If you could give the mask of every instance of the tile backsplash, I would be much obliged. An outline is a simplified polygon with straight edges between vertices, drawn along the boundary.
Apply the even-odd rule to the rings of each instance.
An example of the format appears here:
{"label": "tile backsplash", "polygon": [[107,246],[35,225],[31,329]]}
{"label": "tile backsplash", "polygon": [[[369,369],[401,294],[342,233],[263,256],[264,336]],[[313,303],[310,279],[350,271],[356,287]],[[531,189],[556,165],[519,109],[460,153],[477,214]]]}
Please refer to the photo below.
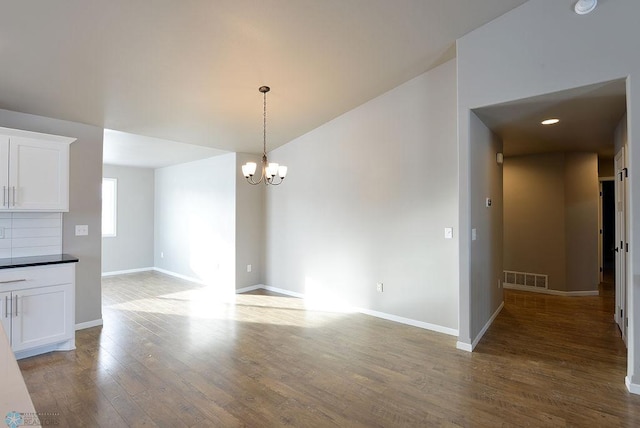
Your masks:
{"label": "tile backsplash", "polygon": [[58,254],[62,253],[62,213],[15,212],[2,212],[0,216],[0,258],[6,258]]}

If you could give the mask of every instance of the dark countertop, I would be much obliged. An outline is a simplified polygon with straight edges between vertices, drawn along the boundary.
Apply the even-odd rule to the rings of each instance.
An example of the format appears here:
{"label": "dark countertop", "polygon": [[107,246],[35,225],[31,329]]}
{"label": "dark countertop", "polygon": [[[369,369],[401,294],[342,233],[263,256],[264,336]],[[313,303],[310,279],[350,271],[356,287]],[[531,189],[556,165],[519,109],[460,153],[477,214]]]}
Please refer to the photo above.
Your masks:
{"label": "dark countertop", "polygon": [[74,263],[80,261],[77,257],[67,254],[54,254],[56,255],[33,256],[27,257],[5,258],[0,258],[0,269],[4,269],[36,266],[67,263]]}

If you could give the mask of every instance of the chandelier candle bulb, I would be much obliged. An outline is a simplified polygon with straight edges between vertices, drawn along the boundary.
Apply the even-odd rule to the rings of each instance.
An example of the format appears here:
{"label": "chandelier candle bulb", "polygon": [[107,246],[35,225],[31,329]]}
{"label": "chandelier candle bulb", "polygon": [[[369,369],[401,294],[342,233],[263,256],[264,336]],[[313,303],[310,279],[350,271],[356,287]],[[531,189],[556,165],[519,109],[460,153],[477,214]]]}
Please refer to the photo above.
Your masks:
{"label": "chandelier candle bulb", "polygon": [[277,163],[269,163],[269,165],[267,169],[267,175],[272,176],[270,177],[275,177],[275,176],[278,172],[279,164]]}
{"label": "chandelier candle bulb", "polygon": [[242,166],[242,171],[244,176],[247,177],[251,176],[255,173],[257,165],[255,162],[249,162]]}
{"label": "chandelier candle bulb", "polygon": [[280,177],[280,178],[284,179],[287,173],[287,167],[282,165],[278,167],[278,174]]}

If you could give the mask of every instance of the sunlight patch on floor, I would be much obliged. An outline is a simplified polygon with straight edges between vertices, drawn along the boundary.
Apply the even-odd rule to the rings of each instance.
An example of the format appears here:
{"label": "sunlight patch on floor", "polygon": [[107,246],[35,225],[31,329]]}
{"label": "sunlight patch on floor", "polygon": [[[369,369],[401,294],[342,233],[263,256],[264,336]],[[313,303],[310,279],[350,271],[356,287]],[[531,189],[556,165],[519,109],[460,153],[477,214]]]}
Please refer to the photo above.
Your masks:
{"label": "sunlight patch on floor", "polygon": [[340,313],[351,313],[355,312],[352,305],[351,305],[336,293],[330,290],[332,289],[325,284],[308,276],[305,279],[305,293],[304,306],[309,310]]}
{"label": "sunlight patch on floor", "polygon": [[[318,327],[335,320],[346,312],[345,310],[335,311],[336,307],[323,300],[312,302],[298,298],[253,294],[243,294],[228,296],[222,296],[210,287],[201,287],[164,294],[157,296],[117,303],[106,306],[109,310],[141,312],[186,317],[198,320],[222,320],[303,327]],[[328,310],[329,306],[333,306],[333,310]]]}

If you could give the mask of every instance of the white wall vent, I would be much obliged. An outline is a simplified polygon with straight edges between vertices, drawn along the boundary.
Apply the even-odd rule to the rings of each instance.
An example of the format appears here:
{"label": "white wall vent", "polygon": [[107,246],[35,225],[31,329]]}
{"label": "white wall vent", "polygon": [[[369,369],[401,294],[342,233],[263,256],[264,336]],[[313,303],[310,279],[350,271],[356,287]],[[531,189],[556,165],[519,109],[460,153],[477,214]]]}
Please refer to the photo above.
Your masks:
{"label": "white wall vent", "polygon": [[515,288],[525,288],[544,289],[548,289],[548,275],[513,271],[505,271],[504,272],[503,282],[505,286],[511,285]]}

